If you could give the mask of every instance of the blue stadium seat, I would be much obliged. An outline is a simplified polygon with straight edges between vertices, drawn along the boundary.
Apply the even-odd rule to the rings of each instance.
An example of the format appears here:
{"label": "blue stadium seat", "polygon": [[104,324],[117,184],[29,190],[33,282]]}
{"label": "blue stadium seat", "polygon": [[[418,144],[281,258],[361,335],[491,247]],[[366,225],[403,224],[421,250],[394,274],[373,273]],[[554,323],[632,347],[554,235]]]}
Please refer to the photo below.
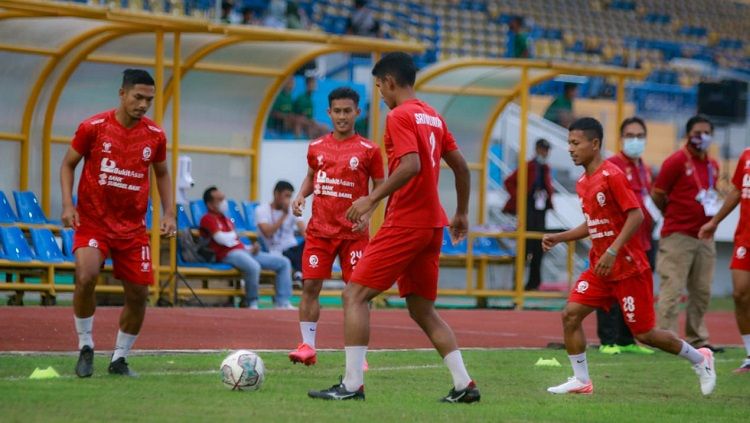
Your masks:
{"label": "blue stadium seat", "polygon": [[255,215],[255,211],[259,204],[259,202],[249,201],[243,201],[242,204],[245,217],[245,221],[247,230],[252,231],[258,231]]}
{"label": "blue stadium seat", "polygon": [[21,229],[17,227],[0,227],[0,240],[2,243],[5,254],[5,258],[8,260],[24,262],[35,260],[35,256],[33,251],[27,242]]}
{"label": "blue stadium seat", "polygon": [[151,230],[153,218],[153,206],[152,204],[151,197],[149,197],[148,202],[147,210],[145,216],[144,215],[145,225],[147,230]]}
{"label": "blue stadium seat", "polygon": [[32,242],[38,259],[44,262],[60,263],[66,260],[53,234],[49,229],[43,228],[31,228],[30,231]]}
{"label": "blue stadium seat", "polygon": [[73,250],[74,238],[73,240],[74,233],[73,229],[69,228],[65,228],[61,230],[62,244],[62,249],[63,255],[66,261],[75,261]]}
{"label": "blue stadium seat", "polygon": [[0,191],[0,223],[14,223],[18,221],[18,220],[4,192]]}
{"label": "blue stadium seat", "polygon": [[192,217],[192,221],[195,227],[200,227],[200,222],[202,218],[207,212],[207,208],[205,202],[201,199],[197,200],[190,200],[190,209]]}
{"label": "blue stadium seat", "polygon": [[467,253],[468,245],[466,238],[454,246],[451,242],[449,228],[445,226],[441,250],[441,253],[447,255],[463,255]]}
{"label": "blue stadium seat", "polygon": [[473,251],[475,255],[502,256],[506,256],[510,255],[508,251],[502,248],[497,238],[484,237],[480,237],[475,239],[473,243]]}
{"label": "blue stadium seat", "polygon": [[13,194],[18,214],[19,221],[24,223],[39,224],[61,224],[61,221],[53,221],[48,219],[41,208],[35,194],[30,191],[13,191]]}
{"label": "blue stadium seat", "polygon": [[231,199],[227,201],[228,205],[228,211],[226,215],[233,223],[237,231],[244,231],[248,230],[246,221],[242,214],[238,205],[236,201]]}
{"label": "blue stadium seat", "polygon": [[178,203],[177,208],[177,229],[182,230],[187,229],[193,226],[193,225],[183,205]]}

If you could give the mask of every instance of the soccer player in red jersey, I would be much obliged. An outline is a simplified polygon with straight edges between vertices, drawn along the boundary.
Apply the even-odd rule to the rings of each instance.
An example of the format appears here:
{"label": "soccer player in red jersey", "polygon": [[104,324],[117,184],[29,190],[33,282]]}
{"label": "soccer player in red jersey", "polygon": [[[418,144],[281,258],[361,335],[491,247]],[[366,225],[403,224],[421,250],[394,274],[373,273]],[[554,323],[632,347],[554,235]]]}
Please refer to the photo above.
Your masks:
{"label": "soccer player in red jersey", "polygon": [[593,384],[589,376],[585,350],[586,342],[582,326],[583,319],[597,308],[607,309],[616,301],[621,308],[626,323],[638,341],[690,360],[699,378],[702,394],[707,395],[713,391],[716,381],[713,354],[707,347],[697,350],[671,332],[655,328],[652,275],[641,240],[636,235],[644,218],[641,206],[623,172],[614,164],[602,159],[603,131],[601,124],[594,118],[580,118],[569,127],[568,149],[575,164],[583,167],[585,171],[577,183],[576,189],[581,202],[586,222],[575,228],[561,233],[545,234],[542,247],[548,250],[558,243],[582,239],[590,236],[592,243],[590,254],[591,267],[582,274],[572,290],[562,316],[565,344],[575,375],[561,385],[548,388],[548,392],[556,394],[580,393],[593,394]]}
{"label": "soccer player in red jersey", "polygon": [[[144,318],[149,285],[153,284],[151,252],[145,222],[149,193],[149,168],[153,166],[164,212],[160,228],[162,236],[175,236],[175,211],[172,200],[171,184],[166,161],[166,138],[162,129],[145,116],[155,96],[154,80],[145,70],[129,69],[124,72],[122,86],[119,91],[120,103],[119,108],[95,115],[80,124],[63,161],[60,172],[63,207],[62,220],[65,226],[74,228],[75,275],[76,281],[73,302],[75,324],[79,339],[80,353],[75,372],[80,378],[93,375],[93,347],[92,331],[95,308],[95,287],[97,278],[106,256],[112,257],[115,277],[123,282],[124,300],[115,347],[108,369],[110,374],[133,375],[128,366],[126,358],[140,330]],[[75,169],[83,157],[84,163],[79,183],[77,207],[72,204],[72,193]]]}
{"label": "soccer player in red jersey", "polygon": [[369,194],[369,181],[373,180],[373,188],[377,189],[383,182],[384,174],[382,156],[378,146],[355,132],[354,128],[355,122],[360,113],[358,93],[349,87],[339,87],[330,92],[328,113],[334,126],[334,131],[310,143],[307,155],[308,171],[292,207],[294,215],[301,216],[308,196],[314,194],[311,219],[306,232],[306,240],[302,259],[303,271],[303,292],[299,307],[300,329],[303,342],[288,356],[293,363],[316,364],[315,340],[320,311],[319,295],[324,279],[330,278],[334,259],[339,256],[344,282],[349,281],[353,270],[363,253],[369,238],[367,218],[363,219],[357,225],[347,221],[346,212],[354,200]]}
{"label": "soccer player in red jersey", "polygon": [[410,55],[403,53],[386,54],[374,67],[372,73],[385,103],[391,110],[386,119],[384,142],[388,158],[389,178],[369,195],[356,199],[347,213],[348,220],[355,223],[372,212],[381,200],[389,196],[384,225],[371,241],[344,291],[346,373],[341,382],[328,389],[308,392],[309,397],[333,400],[365,399],[363,366],[369,341],[369,301],[398,282],[400,295],[406,299],[410,315],[428,336],[450,370],[454,385],[444,402],[474,402],[480,399],[479,391],[467,372],[452,330],[440,317],[434,307],[437,291],[440,250],[443,238],[443,229],[449,222],[439,200],[438,183],[441,159],[445,160],[454,173],[457,196],[457,209],[451,224],[451,238],[456,242],[466,236],[468,228],[467,214],[470,188],[470,176],[468,167],[442,117],[428,105],[415,97],[416,67]]}
{"label": "soccer player in red jersey", "polygon": [[746,350],[747,356],[739,368],[735,369],[735,373],[745,373],[750,372],[750,257],[748,253],[750,249],[750,149],[746,149],[740,157],[732,180],[731,188],[719,212],[700,228],[699,239],[711,240],[720,222],[730,214],[739,203],[740,207],[740,218],[735,232],[734,245],[734,254],[730,266],[732,273],[734,305],[736,321]]}

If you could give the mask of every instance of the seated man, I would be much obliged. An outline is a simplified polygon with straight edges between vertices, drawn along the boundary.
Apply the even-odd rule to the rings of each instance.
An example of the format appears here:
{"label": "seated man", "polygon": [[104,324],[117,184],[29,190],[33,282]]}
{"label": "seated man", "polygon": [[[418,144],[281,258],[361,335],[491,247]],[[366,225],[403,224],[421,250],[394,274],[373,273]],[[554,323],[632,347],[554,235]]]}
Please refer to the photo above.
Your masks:
{"label": "seated man", "polygon": [[231,220],[225,216],[228,206],[224,193],[214,186],[205,190],[203,198],[208,210],[199,223],[202,236],[210,239],[210,246],[216,255],[216,261],[229,264],[241,271],[245,283],[246,297],[241,304],[252,309],[258,309],[258,289],[261,269],[273,270],[276,274],[274,303],[276,309],[297,309],[291,305],[290,300],[292,293],[291,270],[291,263],[287,257],[260,252],[259,244],[255,243],[251,246],[247,246],[241,242]]}
{"label": "seated man", "polygon": [[294,188],[289,182],[281,180],[277,183],[274,189],[273,202],[259,205],[255,211],[255,217],[261,238],[270,254],[287,256],[291,261],[295,280],[301,280],[301,273],[302,267],[301,262],[304,243],[299,243],[295,235],[295,228],[304,238],[305,232],[305,224],[303,220],[294,216],[291,212],[291,200]]}

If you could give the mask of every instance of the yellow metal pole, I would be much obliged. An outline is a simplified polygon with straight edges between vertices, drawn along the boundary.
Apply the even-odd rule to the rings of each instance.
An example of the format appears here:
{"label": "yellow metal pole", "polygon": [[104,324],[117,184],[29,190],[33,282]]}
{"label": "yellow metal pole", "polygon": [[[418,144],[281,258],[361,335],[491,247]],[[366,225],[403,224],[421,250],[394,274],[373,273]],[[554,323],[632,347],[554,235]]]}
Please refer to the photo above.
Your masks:
{"label": "yellow metal pole", "polygon": [[[158,191],[154,183],[150,184],[153,209],[151,235],[152,267],[154,270],[154,288],[151,293],[151,304],[155,305],[158,299],[159,293],[159,287],[161,272],[161,265],[160,254],[161,250],[160,235],[161,203]],[[164,32],[158,29],[155,34],[155,66],[154,73],[155,87],[154,122],[161,127],[164,113],[163,107],[164,97],[163,87],[164,79]],[[152,171],[151,180],[155,182],[155,177]]]}
{"label": "yellow metal pole", "polygon": [[624,119],[625,86],[625,76],[617,76],[616,103],[616,116],[615,133],[612,139],[616,140],[616,146],[615,151],[619,152],[622,148],[620,136],[619,132],[617,132],[621,123]]}
{"label": "yellow metal pole", "polygon": [[517,308],[523,308],[524,294],[524,290],[523,283],[526,258],[527,196],[528,186],[527,188],[528,172],[526,162],[527,138],[527,131],[529,107],[529,83],[528,68],[524,66],[521,73],[520,92],[520,120],[518,161],[517,208],[517,214],[518,228],[516,260],[515,287],[515,303]]}
{"label": "yellow metal pole", "polygon": [[[180,113],[181,77],[180,57],[181,49],[181,32],[175,32],[173,46],[173,62],[174,64],[172,76],[173,84],[172,113],[172,138],[171,142],[172,148],[171,155],[172,183],[172,194],[173,204],[177,204],[176,199],[178,162],[180,151],[179,139],[180,123],[179,117]],[[170,253],[169,299],[176,298],[175,294],[176,284],[175,275],[177,271],[177,243],[176,238],[170,238]],[[166,98],[166,92],[164,96]]]}

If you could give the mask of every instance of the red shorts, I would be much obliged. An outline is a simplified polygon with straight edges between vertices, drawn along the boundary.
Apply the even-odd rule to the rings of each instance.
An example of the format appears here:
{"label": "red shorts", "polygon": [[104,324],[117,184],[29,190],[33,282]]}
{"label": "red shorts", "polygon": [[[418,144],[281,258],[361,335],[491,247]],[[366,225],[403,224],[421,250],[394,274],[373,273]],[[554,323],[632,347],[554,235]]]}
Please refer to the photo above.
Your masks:
{"label": "red shorts", "polygon": [[735,240],[734,252],[732,260],[730,264],[730,269],[735,270],[750,271],[750,245],[742,243],[737,243]]}
{"label": "red shorts", "polygon": [[109,239],[102,231],[80,228],[74,234],[73,250],[85,247],[90,247],[99,249],[104,257],[111,256],[113,264],[114,277],[123,281],[141,285],[152,285],[154,282],[150,249],[149,235],[144,233],[129,239]]}
{"label": "red shorts", "polygon": [[412,228],[386,227],[380,229],[370,242],[364,254],[352,276],[352,282],[380,291],[384,291],[390,288],[394,282],[398,283],[400,296],[405,297],[414,294],[432,301],[436,300],[438,281],[440,252],[443,238],[443,228]]}
{"label": "red shorts", "polygon": [[653,283],[652,274],[650,270],[629,278],[618,281],[612,281],[604,280],[596,276],[591,270],[587,270],[579,278],[570,293],[568,301],[595,308],[600,308],[608,311],[616,300],[621,308],[625,322],[633,334],[646,333],[655,327],[655,317],[653,293]]}
{"label": "red shorts", "polygon": [[369,238],[365,237],[357,239],[345,239],[323,238],[308,235],[305,240],[302,262],[303,280],[317,280],[330,278],[331,274],[331,270],[335,259],[338,256],[342,268],[343,280],[347,282],[350,280],[353,271],[362,256],[364,251],[368,244]]}

